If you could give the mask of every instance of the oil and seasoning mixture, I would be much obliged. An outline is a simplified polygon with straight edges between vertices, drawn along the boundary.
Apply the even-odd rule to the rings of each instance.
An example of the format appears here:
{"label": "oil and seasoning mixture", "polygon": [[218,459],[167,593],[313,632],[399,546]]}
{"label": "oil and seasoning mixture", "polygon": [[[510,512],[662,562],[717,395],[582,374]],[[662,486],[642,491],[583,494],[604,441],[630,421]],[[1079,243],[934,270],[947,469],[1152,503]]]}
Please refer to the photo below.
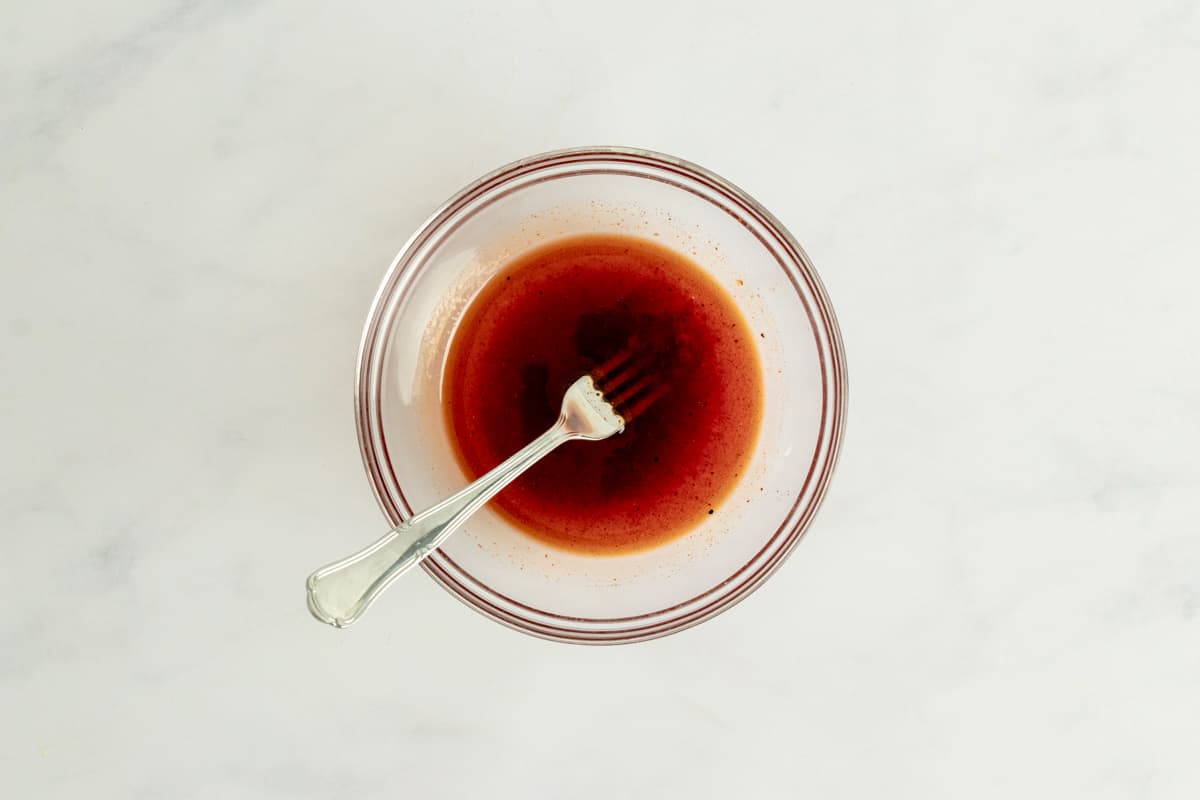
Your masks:
{"label": "oil and seasoning mixture", "polygon": [[753,333],[727,292],[696,264],[673,250],[637,237],[601,233],[560,240],[522,255],[494,277],[472,303],[452,340],[443,388],[447,421],[462,467],[472,480],[492,468],[546,430],[557,418],[564,392],[572,382],[628,350],[653,382],[653,402],[641,409],[621,433],[601,442],[570,442],[557,449],[498,495],[491,505],[528,534],[561,548],[593,554],[613,554],[652,547],[673,539],[716,512],[747,467],[759,433],[763,403],[761,368]]}

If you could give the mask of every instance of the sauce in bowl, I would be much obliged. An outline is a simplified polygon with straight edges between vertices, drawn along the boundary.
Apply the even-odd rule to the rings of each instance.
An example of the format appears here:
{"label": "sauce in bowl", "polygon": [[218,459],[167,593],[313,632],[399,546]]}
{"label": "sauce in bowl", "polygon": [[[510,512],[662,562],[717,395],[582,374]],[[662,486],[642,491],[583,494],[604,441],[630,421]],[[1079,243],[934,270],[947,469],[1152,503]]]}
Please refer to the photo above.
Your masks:
{"label": "sauce in bowl", "polygon": [[499,494],[491,506],[528,534],[557,547],[593,554],[615,554],[649,548],[672,540],[715,513],[746,470],[758,436],[763,409],[763,383],[754,334],[726,290],[689,258],[653,242],[633,236],[598,234],[562,239],[522,255],[492,278],[470,305],[451,343],[443,388],[447,422],[461,466],[472,480],[500,463],[550,426],[557,418],[564,392],[571,383],[627,350],[640,360],[658,392],[621,433],[600,442],[570,442],[557,449]]}

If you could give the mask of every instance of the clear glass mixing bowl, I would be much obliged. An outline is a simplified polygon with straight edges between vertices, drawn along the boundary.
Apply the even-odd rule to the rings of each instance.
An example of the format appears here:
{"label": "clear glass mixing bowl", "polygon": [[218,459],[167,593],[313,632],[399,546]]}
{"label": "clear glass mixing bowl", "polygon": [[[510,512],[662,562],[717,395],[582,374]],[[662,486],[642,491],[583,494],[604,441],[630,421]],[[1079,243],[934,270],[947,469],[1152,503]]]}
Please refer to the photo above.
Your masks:
{"label": "clear glass mixing bowl", "polygon": [[765,392],[763,428],[748,473],[715,515],[684,537],[647,552],[611,557],[582,556],[539,543],[485,508],[423,565],[427,572],[450,592],[479,611],[508,626],[547,639],[585,643],[628,643],[670,634],[709,619],[748,595],[779,567],[809,525],[827,489],[842,439],[847,394],[845,356],[832,307],[808,258],[782,224],[743,191],[701,167],[667,155],[629,148],[603,147],[556,151],[517,161],[473,182],[438,210],[403,247],[386,274],[366,322],[356,377],[357,426],[364,464],[383,511],[392,525],[464,486],[466,480],[453,455],[441,405],[442,377],[448,346],[465,308],[484,283],[517,254],[562,236],[610,231],[649,238],[685,253],[711,273],[738,303],[758,338]]}

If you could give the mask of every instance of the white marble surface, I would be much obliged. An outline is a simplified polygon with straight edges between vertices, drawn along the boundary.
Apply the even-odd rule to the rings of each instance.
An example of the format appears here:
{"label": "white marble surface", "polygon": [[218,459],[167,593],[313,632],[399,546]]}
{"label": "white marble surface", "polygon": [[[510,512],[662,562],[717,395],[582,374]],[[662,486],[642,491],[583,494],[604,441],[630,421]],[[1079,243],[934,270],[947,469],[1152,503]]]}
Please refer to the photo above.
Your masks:
{"label": "white marble surface", "polygon": [[[0,624],[0,768],[6,797],[177,798],[492,797],[1193,798],[1200,794],[1200,322],[1200,8],[1195,0],[869,3],[375,3],[125,1],[5,4],[0,11],[0,483],[6,613]],[[407,603],[409,615],[339,633],[315,624],[302,605],[302,576],[381,524],[359,462],[349,396],[359,328],[379,278],[398,246],[437,203],[483,171],[530,152],[591,142],[643,145],[695,159],[748,188],[789,224],[813,256],[840,313],[850,359],[852,392],[847,448],[824,511],[796,555],[760,592],[721,618],[678,636],[631,648],[577,648],[528,639],[485,620],[420,576],[396,586],[381,618]]]}

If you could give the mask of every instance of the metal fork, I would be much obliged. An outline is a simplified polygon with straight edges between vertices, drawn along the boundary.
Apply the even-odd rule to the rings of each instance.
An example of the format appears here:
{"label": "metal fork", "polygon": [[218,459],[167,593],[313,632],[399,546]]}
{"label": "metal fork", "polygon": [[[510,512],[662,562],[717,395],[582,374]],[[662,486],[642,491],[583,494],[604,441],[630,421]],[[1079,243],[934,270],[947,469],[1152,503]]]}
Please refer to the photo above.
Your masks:
{"label": "metal fork", "polygon": [[[342,628],[354,623],[392,582],[419,563],[456,531],[477,510],[525,471],[561,444],[573,440],[599,441],[624,431],[627,419],[617,412],[590,376],[585,375],[573,383],[565,393],[557,422],[543,434],[502,463],[454,495],[400,524],[373,544],[355,554],[317,570],[307,578],[307,600],[310,611],[320,621]],[[620,396],[628,396],[631,386]]]}

